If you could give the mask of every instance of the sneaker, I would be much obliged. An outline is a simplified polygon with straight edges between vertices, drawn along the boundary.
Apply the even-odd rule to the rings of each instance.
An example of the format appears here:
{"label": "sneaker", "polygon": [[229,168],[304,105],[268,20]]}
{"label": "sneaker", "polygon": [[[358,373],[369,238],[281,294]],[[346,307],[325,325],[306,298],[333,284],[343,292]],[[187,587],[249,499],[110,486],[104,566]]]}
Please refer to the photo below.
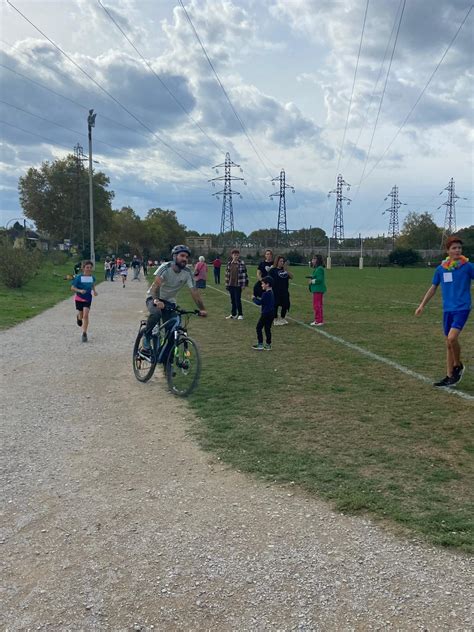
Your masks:
{"label": "sneaker", "polygon": [[270,344],[265,344],[263,347],[264,350],[268,351],[272,349],[272,345]]}
{"label": "sneaker", "polygon": [[237,319],[237,317],[233,315],[229,315],[225,317],[227,320],[232,319]]}
{"label": "sneaker", "polygon": [[450,382],[450,385],[454,385],[460,382],[463,376],[465,369],[464,365],[462,363],[458,366],[453,367],[453,375]]}
{"label": "sneaker", "polygon": [[257,350],[262,350],[264,349],[263,344],[258,343],[253,345],[252,344],[252,349]]}
{"label": "sneaker", "polygon": [[451,385],[452,377],[446,376],[441,380],[437,382],[434,383],[433,386],[438,387],[447,387]]}
{"label": "sneaker", "polygon": [[82,333],[82,342],[87,342],[88,340],[87,333]]}
{"label": "sneaker", "polygon": [[283,317],[280,321],[280,324],[283,325],[287,325],[290,323],[284,318]]}
{"label": "sneaker", "polygon": [[314,321],[310,323],[310,326],[317,326],[317,323]]}
{"label": "sneaker", "polygon": [[325,324],[322,322],[318,322],[320,323],[315,323],[315,326],[322,326]]}
{"label": "sneaker", "polygon": [[237,320],[243,320],[243,318],[244,320],[243,315],[239,315],[237,318]]}
{"label": "sneaker", "polygon": [[150,359],[151,357],[151,349],[149,348],[142,348],[139,353],[139,355],[147,359]]}
{"label": "sneaker", "polygon": [[78,318],[76,319],[77,325],[81,327],[83,323],[82,319]]}

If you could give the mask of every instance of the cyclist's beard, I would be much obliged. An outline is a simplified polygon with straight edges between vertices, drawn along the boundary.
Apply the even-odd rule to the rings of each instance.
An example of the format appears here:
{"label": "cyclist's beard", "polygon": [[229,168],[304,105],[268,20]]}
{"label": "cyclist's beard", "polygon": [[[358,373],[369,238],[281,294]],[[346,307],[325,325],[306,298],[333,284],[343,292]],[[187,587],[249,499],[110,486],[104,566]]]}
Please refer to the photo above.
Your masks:
{"label": "cyclist's beard", "polygon": [[176,259],[175,264],[176,266],[181,269],[185,269],[187,266],[187,262],[183,261],[177,261]]}

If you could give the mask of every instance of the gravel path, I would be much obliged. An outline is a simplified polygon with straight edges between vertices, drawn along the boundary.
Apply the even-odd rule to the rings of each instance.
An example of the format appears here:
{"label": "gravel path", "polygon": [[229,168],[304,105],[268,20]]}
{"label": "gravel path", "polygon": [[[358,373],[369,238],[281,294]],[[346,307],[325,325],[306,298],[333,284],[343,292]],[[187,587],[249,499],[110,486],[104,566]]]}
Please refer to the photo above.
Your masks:
{"label": "gravel path", "polygon": [[473,562],[468,557],[395,538],[367,520],[335,514],[327,505],[292,488],[261,483],[230,469],[203,451],[187,436],[191,415],[184,404],[166,393],[161,372],[147,385],[136,382],[131,371],[130,352],[143,304],[145,283],[130,283],[124,291],[119,283],[101,285],[93,309],[89,343],[81,344],[71,299],[23,324],[0,334],[2,389],[2,492],[1,551],[3,585],[0,624],[2,630],[124,631],[129,630],[259,630],[473,630]]}

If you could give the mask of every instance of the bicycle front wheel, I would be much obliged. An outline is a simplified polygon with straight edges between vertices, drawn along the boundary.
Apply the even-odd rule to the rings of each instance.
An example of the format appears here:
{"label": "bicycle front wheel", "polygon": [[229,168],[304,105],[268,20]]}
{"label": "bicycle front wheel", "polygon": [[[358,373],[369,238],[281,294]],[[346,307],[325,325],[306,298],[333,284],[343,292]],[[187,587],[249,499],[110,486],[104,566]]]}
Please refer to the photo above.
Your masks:
{"label": "bicycle front wheel", "polygon": [[195,342],[191,339],[187,337],[182,337],[175,343],[170,352],[167,360],[166,369],[166,375],[169,389],[174,394],[181,397],[187,396],[193,391],[197,384],[200,376],[201,368],[201,362],[199,350]]}
{"label": "bicycle front wheel", "polygon": [[147,382],[152,376],[155,370],[156,366],[155,354],[151,349],[147,350],[144,347],[144,329],[141,329],[138,334],[134,345],[132,363],[133,361],[133,368],[136,379],[142,382]]}

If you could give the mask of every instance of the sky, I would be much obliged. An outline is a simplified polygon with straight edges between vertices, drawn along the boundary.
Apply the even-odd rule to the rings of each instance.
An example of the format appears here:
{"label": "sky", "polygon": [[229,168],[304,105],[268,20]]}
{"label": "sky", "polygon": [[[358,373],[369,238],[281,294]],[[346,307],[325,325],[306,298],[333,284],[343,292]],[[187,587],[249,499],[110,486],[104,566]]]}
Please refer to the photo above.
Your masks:
{"label": "sky", "polygon": [[345,237],[388,233],[390,199],[383,201],[394,185],[399,186],[401,224],[407,212],[431,212],[439,225],[443,225],[448,181],[454,177],[458,195],[457,226],[474,224],[473,179],[473,9],[423,94],[421,94],[467,13],[471,0],[282,0],[182,0],[196,33],[178,0],[68,0],[12,0],[1,4],[0,71],[0,226],[23,216],[18,197],[18,178],[31,167],[66,156],[79,141],[87,152],[87,109],[97,112],[92,151],[115,193],[114,208],[130,206],[142,217],[153,207],[176,210],[180,222],[199,232],[219,232],[222,202],[209,180],[224,174],[211,168],[224,162],[226,151],[237,165],[233,188],[243,196],[233,196],[235,228],[248,233],[259,228],[276,228],[278,215],[278,197],[268,197],[278,189],[270,183],[284,168],[287,182],[295,187],[286,196],[288,229],[319,226],[331,234],[335,207],[334,190],[338,172],[352,187],[343,194],[353,201],[344,207]]}

